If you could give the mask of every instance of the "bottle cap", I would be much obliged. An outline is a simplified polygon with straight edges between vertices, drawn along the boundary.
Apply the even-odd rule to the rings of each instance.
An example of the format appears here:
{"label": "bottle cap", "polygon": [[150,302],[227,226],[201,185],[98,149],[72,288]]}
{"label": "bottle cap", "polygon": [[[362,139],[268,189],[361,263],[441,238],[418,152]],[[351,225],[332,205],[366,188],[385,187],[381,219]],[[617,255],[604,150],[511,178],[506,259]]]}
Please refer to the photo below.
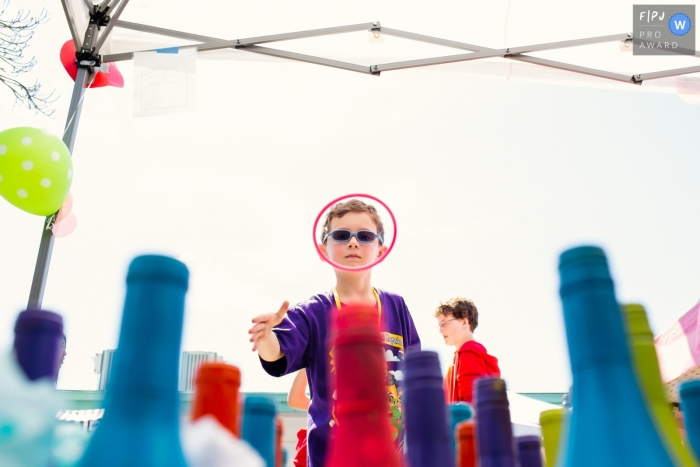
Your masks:
{"label": "bottle cap", "polygon": [[680,386],[679,392],[681,399],[688,397],[697,397],[700,393],[700,380],[691,380],[683,381]]}
{"label": "bottle cap", "polygon": [[275,416],[277,410],[274,401],[266,397],[262,396],[254,396],[246,396],[244,406],[244,410],[245,414],[259,414]]}
{"label": "bottle cap", "polygon": [[475,410],[477,413],[484,408],[498,407],[507,409],[509,406],[506,390],[506,384],[503,379],[496,377],[483,377],[478,379],[474,383],[474,400]]}
{"label": "bottle cap", "polygon": [[127,285],[133,281],[158,282],[172,283],[180,286],[186,288],[188,287],[189,272],[185,264],[173,258],[157,255],[145,255],[136,257],[131,263],[127,275]]}
{"label": "bottle cap", "polygon": [[560,290],[560,294],[562,298],[575,291],[580,287],[589,287],[597,283],[605,283],[605,287],[611,287],[612,281],[609,271],[607,260],[605,254],[601,248],[592,246],[582,246],[565,251],[560,256],[559,268],[561,281]]}
{"label": "bottle cap", "polygon": [[437,382],[442,388],[442,376],[440,368],[439,359],[437,352],[431,351],[409,351],[406,354],[404,362],[405,385],[432,385]]}
{"label": "bottle cap", "polygon": [[195,384],[199,385],[200,384],[215,383],[220,384],[232,384],[240,387],[241,377],[240,370],[236,367],[225,363],[215,362],[207,362],[200,365],[195,376]]}

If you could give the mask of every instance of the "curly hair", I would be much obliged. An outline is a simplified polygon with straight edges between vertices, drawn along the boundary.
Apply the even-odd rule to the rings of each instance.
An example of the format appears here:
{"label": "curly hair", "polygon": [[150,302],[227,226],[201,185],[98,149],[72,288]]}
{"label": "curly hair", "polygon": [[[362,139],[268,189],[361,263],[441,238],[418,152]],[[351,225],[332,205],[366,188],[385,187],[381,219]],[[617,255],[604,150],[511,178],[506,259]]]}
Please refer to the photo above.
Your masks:
{"label": "curly hair", "polygon": [[[368,214],[376,226],[378,235],[383,239],[384,237],[384,228],[383,223],[375,207],[360,200],[354,199],[349,200],[349,201],[338,203],[334,206],[331,209],[327,214],[323,225],[323,229],[321,235],[321,243],[329,232],[331,220],[334,218],[340,218],[350,212],[364,212]],[[382,243],[380,240],[380,246]]]}
{"label": "curly hair", "polygon": [[434,317],[446,316],[450,315],[457,319],[466,319],[470,326],[470,330],[473,332],[478,325],[478,312],[476,306],[471,300],[461,297],[456,297],[446,301],[445,303],[441,302],[434,312]]}

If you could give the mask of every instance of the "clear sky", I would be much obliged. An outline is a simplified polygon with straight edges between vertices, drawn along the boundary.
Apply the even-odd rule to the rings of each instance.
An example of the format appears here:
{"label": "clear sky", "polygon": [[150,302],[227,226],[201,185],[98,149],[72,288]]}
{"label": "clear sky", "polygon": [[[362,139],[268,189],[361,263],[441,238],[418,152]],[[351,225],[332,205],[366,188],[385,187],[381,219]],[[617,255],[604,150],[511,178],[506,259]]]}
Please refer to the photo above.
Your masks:
{"label": "clear sky", "polygon": [[[491,79],[460,72],[463,68],[447,67],[386,73],[379,78],[297,62],[197,61],[197,113],[132,118],[132,62],[119,62],[126,87],[88,90],[74,154],[74,208],[79,224],[74,234],[56,241],[44,304],[65,316],[69,353],[58,383],[60,388],[95,389],[91,356],[117,344],[127,264],[135,255],[154,251],[181,258],[192,270],[182,349],[215,351],[243,369],[243,390],[286,391],[292,380],[271,378],[262,371],[246,335],[252,315],[276,310],[284,299],[294,303],[334,286],[332,269],[318,259],[309,235],[315,216],[328,201],[350,192],[367,192],[384,200],[397,216],[399,232],[395,250],[373,273],[374,285],[404,295],[425,348],[439,350],[444,365],[451,359],[430,315],[439,301],[459,294],[473,299],[481,314],[475,337],[499,358],[504,377],[513,391],[561,392],[569,388],[570,376],[556,273],[557,257],[566,248],[582,244],[600,244],[609,255],[620,301],[643,303],[658,334],[699,301],[700,286],[700,107],[684,103],[677,95]],[[15,315],[26,305],[43,221],[0,200],[0,324],[0,348],[10,348]],[[53,119],[13,106],[9,93],[0,88],[0,129],[29,124],[62,134],[73,84],[57,60],[60,47],[69,36],[58,0],[50,2],[51,20],[37,31],[30,51],[39,61],[33,76],[60,94]],[[440,35],[434,19],[422,29],[404,16],[378,15],[387,26]],[[286,28],[276,16],[258,34],[305,29],[308,22],[291,20]],[[315,16],[315,27],[357,23],[336,13],[331,22]],[[193,26],[173,20],[169,26],[206,35],[202,17]],[[448,38],[479,42],[452,24]],[[137,20],[145,2],[133,0],[134,14],[122,19]],[[256,32],[255,24],[237,20],[243,30]],[[26,5],[36,11],[46,1],[32,0]]]}

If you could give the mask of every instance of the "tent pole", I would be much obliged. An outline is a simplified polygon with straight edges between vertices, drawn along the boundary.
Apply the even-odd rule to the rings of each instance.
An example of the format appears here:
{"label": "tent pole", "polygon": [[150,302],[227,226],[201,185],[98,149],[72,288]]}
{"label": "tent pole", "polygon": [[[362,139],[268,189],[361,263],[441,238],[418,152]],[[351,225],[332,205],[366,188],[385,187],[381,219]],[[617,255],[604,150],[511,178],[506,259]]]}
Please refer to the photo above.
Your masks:
{"label": "tent pole", "polygon": [[[108,24],[109,18],[104,18],[104,13],[99,11],[96,7],[89,8],[90,2],[86,1],[90,14],[90,21],[85,32],[83,42],[76,52],[76,61],[78,68],[63,136],[63,141],[72,156],[81,112],[83,99],[90,76],[94,73],[93,67],[101,65],[101,58],[99,54],[99,46],[96,46],[100,27]],[[56,214],[46,217],[42,230],[42,234],[29,297],[27,308],[41,308],[43,300],[54,241],[52,230]]]}
{"label": "tent pole", "polygon": [[[55,214],[47,217],[43,225],[41,238],[37,260],[33,277],[27,308],[41,308],[47,279],[49,266],[54,242],[54,237],[51,230],[55,218]],[[70,104],[63,140],[72,155],[82,106],[82,99],[84,95],[90,72],[89,68],[78,68],[77,74]]]}

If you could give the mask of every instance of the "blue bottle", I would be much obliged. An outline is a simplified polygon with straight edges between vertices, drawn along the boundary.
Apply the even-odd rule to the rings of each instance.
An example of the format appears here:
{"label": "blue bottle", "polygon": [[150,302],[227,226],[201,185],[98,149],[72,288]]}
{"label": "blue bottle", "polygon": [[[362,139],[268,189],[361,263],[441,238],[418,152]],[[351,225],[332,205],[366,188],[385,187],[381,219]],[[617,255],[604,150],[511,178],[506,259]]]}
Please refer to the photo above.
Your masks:
{"label": "blue bottle", "polygon": [[275,467],[275,449],[276,433],[275,420],[277,409],[274,401],[265,396],[246,396],[244,403],[242,427],[242,439],[246,441],[257,451],[264,461],[267,467]]}
{"label": "blue bottle", "polygon": [[674,465],[654,426],[633,370],[620,308],[617,302],[605,254],[600,248],[585,246],[565,251],[560,257],[559,269],[561,282],[560,289],[573,378],[573,409],[558,464],[563,467],[604,467],[637,466],[662,467]]}
{"label": "blue bottle", "polygon": [[473,409],[470,404],[463,402],[458,402],[456,403],[452,403],[448,405],[448,414],[450,430],[450,436],[452,452],[456,460],[456,448],[457,436],[456,429],[458,424],[472,420],[473,416]]}
{"label": "blue bottle", "polygon": [[519,467],[543,467],[540,440],[540,436],[529,435],[516,438],[517,449],[518,451]]}
{"label": "blue bottle", "polygon": [[105,398],[105,413],[90,442],[78,467],[186,467],[179,436],[179,417],[178,368],[185,302],[189,273],[184,264],[172,258],[161,256],[139,256],[132,261],[127,276],[127,288],[118,346]]}
{"label": "blue bottle", "polygon": [[430,351],[408,351],[404,361],[404,380],[405,384],[404,401],[404,408],[406,432],[405,441],[407,459],[409,467],[454,467],[456,460],[451,447],[446,405],[438,353]]}
{"label": "blue bottle", "polygon": [[516,462],[509,406],[506,390],[506,385],[503,379],[495,377],[481,377],[474,382],[474,393],[475,427],[479,467],[516,467]]}
{"label": "blue bottle", "polygon": [[700,457],[700,380],[695,379],[682,382],[679,389],[681,408],[684,416],[684,420],[686,431],[687,442],[695,452],[696,456]]}
{"label": "blue bottle", "polygon": [[55,383],[57,379],[60,365],[61,345],[63,333],[63,321],[61,316],[50,311],[35,309],[29,309],[20,313],[15,323],[15,337],[13,345],[15,356],[20,366],[29,380],[33,381],[42,378],[47,378]]}

